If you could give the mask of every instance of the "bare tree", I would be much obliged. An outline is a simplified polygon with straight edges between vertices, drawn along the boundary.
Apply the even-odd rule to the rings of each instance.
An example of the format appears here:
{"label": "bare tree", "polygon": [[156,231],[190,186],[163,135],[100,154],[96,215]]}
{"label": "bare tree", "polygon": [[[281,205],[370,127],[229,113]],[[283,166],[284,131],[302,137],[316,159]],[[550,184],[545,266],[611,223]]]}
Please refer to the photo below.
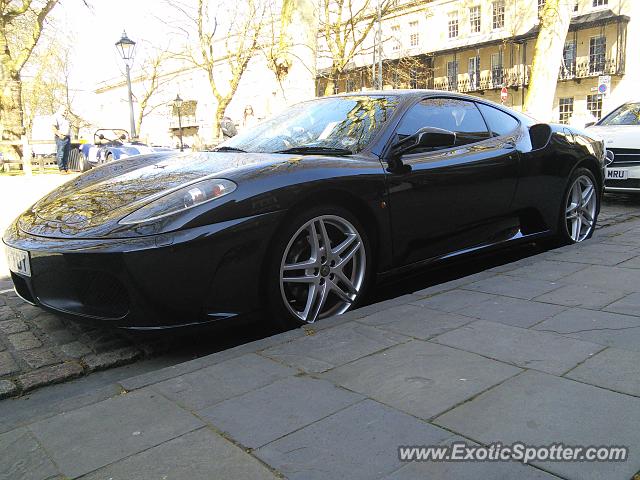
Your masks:
{"label": "bare tree", "polygon": [[571,14],[574,4],[571,0],[546,0],[540,19],[540,30],[534,48],[529,87],[525,101],[524,110],[528,112],[534,117],[546,121],[551,118],[559,70],[563,56],[563,50],[571,19]]}
{"label": "bare tree", "polygon": [[[232,6],[226,3],[213,4],[208,0],[171,0],[168,4],[174,7],[181,17],[179,22],[173,22],[172,26],[187,38],[186,52],[175,52],[175,56],[188,61],[206,73],[211,92],[216,102],[212,125],[214,138],[219,136],[219,124],[223,117],[226,109],[233,98],[250,61],[257,53],[266,18],[266,10],[264,0],[247,0]],[[218,9],[223,10],[223,14],[217,15]]]}
{"label": "bare tree", "polygon": [[[9,140],[17,140],[24,134],[22,101],[22,88],[21,73],[39,40],[47,18],[59,0],[38,1],[34,0],[0,0],[0,126],[2,130],[2,139]],[[19,156],[22,151],[17,147],[14,152]]]}
{"label": "bare tree", "polygon": [[271,41],[264,46],[267,59],[270,66],[280,84],[283,96],[286,102],[290,103],[314,97],[315,94],[317,39],[319,24],[319,13],[317,0],[283,0],[279,13],[279,23],[273,10],[269,24],[271,28]]}
{"label": "bare tree", "polygon": [[[365,42],[377,21],[375,0],[320,0],[320,46],[318,55],[328,57],[331,63],[328,79],[325,89],[325,94],[333,94],[336,82],[344,72],[357,55],[361,55],[372,52],[374,47],[364,47]],[[381,15],[383,16],[395,5],[395,0],[380,0],[380,7]]]}
{"label": "bare tree", "polygon": [[138,101],[139,106],[139,110],[136,122],[136,131],[140,134],[143,122],[146,117],[159,108],[167,106],[169,102],[165,99],[157,99],[165,90],[166,86],[172,82],[176,77],[178,73],[175,71],[166,71],[167,62],[172,58],[172,54],[168,51],[168,47],[167,48],[151,49],[151,53],[143,60],[141,69],[144,76],[139,82],[136,82],[134,94]]}

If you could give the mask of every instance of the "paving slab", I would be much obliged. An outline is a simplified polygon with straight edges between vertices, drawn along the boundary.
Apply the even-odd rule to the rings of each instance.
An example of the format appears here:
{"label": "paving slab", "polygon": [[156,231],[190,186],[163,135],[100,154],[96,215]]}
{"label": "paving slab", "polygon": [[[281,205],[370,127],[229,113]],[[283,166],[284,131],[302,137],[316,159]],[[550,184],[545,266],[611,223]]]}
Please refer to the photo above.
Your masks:
{"label": "paving slab", "polygon": [[569,372],[566,377],[577,380],[597,386],[640,397],[640,352],[611,348],[607,349],[586,360],[585,362]]}
{"label": "paving slab", "polygon": [[604,345],[627,349],[636,351],[640,351],[640,317],[578,308],[571,308],[533,327],[536,330],[545,331]]}
{"label": "paving slab", "polygon": [[388,310],[364,317],[358,320],[360,322],[404,335],[426,340],[430,338],[473,321],[473,319],[465,316],[443,312],[411,304],[405,304],[405,305],[394,307]]}
{"label": "paving slab", "polygon": [[590,285],[597,287],[606,286],[613,291],[625,291],[640,292],[640,270],[618,267],[592,265],[581,271],[563,278],[562,282],[567,284]]}
{"label": "paving slab", "polygon": [[82,475],[167,441],[204,425],[202,421],[151,390],[141,390],[129,394],[115,397],[32,424],[29,428],[53,459],[65,476],[74,477]]}
{"label": "paving slab", "polygon": [[306,336],[288,343],[272,347],[263,351],[263,355],[304,371],[308,373],[319,373],[349,362],[408,340],[405,336],[364,325],[354,322],[320,331],[314,335]]}
{"label": "paving slab", "polygon": [[186,479],[193,480],[238,479],[265,480],[279,478],[263,464],[233,444],[207,428],[201,428],[122,460],[82,477],[82,480],[155,480]]}
{"label": "paving slab", "polygon": [[640,293],[633,293],[626,296],[617,301],[610,304],[606,306],[603,310],[611,312],[620,313],[630,315],[640,316]]}
{"label": "paving slab", "polygon": [[289,377],[259,389],[210,407],[199,412],[200,417],[228,435],[245,447],[257,448],[321,419],[362,400],[362,396],[337,387],[332,383],[322,380],[305,377]]}
{"label": "paving slab", "polygon": [[5,480],[42,480],[49,479],[59,473],[55,465],[47,455],[43,448],[39,445],[35,437],[26,428],[22,428],[0,435],[0,479]]}
{"label": "paving slab", "polygon": [[364,358],[326,373],[322,377],[344,387],[421,418],[428,419],[441,413],[520,372],[519,368],[492,360],[467,352],[428,342],[414,340],[410,342]]}
{"label": "paving slab", "polygon": [[512,269],[506,271],[507,275],[512,276],[517,276],[547,281],[557,281],[563,278],[586,268],[587,265],[551,260],[539,260],[518,268]]}
{"label": "paving slab", "polygon": [[544,469],[562,477],[580,480],[595,479],[630,479],[640,468],[640,431],[637,427],[637,420],[640,416],[640,399],[540,372],[526,371],[437,418],[435,423],[480,443],[488,444],[497,441],[507,444],[521,442],[532,445],[545,445],[556,443],[579,446],[606,445],[631,446],[628,462],[589,463],[565,462],[545,462],[539,463]]}
{"label": "paving slab", "polygon": [[536,301],[572,307],[580,307],[592,309],[600,309],[622,298],[630,293],[629,291],[614,290],[610,289],[605,285],[596,287],[589,285],[566,285],[558,289],[535,298]]}
{"label": "paving slab", "polygon": [[620,264],[633,258],[637,255],[630,246],[620,245],[614,245],[608,246],[600,244],[585,244],[583,247],[573,248],[569,251],[564,251],[557,254],[558,260],[565,262],[572,262],[593,265],[615,265]]}
{"label": "paving slab", "polygon": [[492,322],[479,320],[436,337],[433,341],[466,351],[475,353],[525,368],[529,368],[555,374],[560,375],[602,350],[604,346],[596,344],[564,337],[560,335],[515,327]]}
{"label": "paving slab", "polygon": [[407,444],[435,444],[440,443],[451,437],[451,433],[371,400],[365,400],[271,443],[255,451],[257,456],[280,471],[290,480],[320,480],[333,479],[368,480],[386,476],[402,466],[397,453],[397,446]]}
{"label": "paving slab", "polygon": [[464,289],[491,294],[507,296],[529,300],[559,288],[562,284],[555,282],[504,275],[499,275],[464,286]]}
{"label": "paving slab", "polygon": [[465,290],[456,289],[456,290],[447,291],[418,301],[410,302],[415,305],[422,306],[429,308],[446,312],[462,312],[467,308],[473,305],[495,298],[495,295]]}
{"label": "paving slab", "polygon": [[464,315],[471,317],[505,324],[515,326],[527,328],[555,315],[565,310],[566,307],[535,302],[509,297],[497,296],[491,299],[466,308],[464,311]]}
{"label": "paving slab", "polygon": [[277,380],[296,374],[296,370],[254,354],[247,354],[197,371],[161,382],[150,387],[189,409],[198,410],[233,397],[267,385]]}

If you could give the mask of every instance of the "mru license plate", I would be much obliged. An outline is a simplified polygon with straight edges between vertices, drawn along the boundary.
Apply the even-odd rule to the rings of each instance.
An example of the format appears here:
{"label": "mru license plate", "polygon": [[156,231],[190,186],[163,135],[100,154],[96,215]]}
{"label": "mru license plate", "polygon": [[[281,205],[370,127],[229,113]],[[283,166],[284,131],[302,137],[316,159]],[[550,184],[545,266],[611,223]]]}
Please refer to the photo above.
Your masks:
{"label": "mru license plate", "polygon": [[30,261],[28,252],[10,247],[7,246],[7,257],[9,270],[22,275],[30,277],[31,276]]}
{"label": "mru license plate", "polygon": [[606,179],[609,180],[625,180],[629,178],[629,170],[625,169],[607,168],[606,171]]}

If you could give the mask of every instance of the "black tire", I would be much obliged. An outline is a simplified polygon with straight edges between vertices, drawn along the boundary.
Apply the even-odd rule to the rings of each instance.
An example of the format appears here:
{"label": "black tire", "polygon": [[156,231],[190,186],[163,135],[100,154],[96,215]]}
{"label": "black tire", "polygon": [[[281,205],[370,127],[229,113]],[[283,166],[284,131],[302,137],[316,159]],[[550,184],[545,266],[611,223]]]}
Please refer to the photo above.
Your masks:
{"label": "black tire", "polygon": [[566,211],[570,195],[573,187],[577,180],[582,177],[588,177],[591,181],[594,187],[595,205],[595,213],[593,217],[593,226],[585,237],[580,242],[584,241],[592,237],[597,223],[597,218],[600,210],[601,194],[597,180],[591,170],[583,167],[579,167],[573,172],[568,181],[563,194],[559,212],[558,224],[555,236],[541,242],[546,248],[554,248],[577,243],[572,237],[568,225],[566,215]]}
{"label": "black tire", "polygon": [[[347,309],[351,310],[361,305],[367,293],[374,269],[371,245],[366,230],[354,215],[346,209],[335,205],[322,205],[305,209],[294,214],[286,220],[284,225],[276,234],[270,245],[264,276],[266,299],[269,313],[275,326],[281,328],[293,328],[310,323],[304,321],[292,312],[291,301],[289,307],[285,302],[284,286],[281,287],[281,266],[284,260],[283,258],[291,242],[293,242],[307,231],[299,232],[306,224],[319,217],[328,217],[330,222],[333,217],[345,220],[356,230],[365,253],[359,257],[364,259],[364,270],[361,285],[355,294],[355,298]],[[331,311],[331,307],[321,310],[321,313]],[[356,269],[356,260],[349,267]],[[319,270],[316,276],[323,276]],[[316,321],[322,321],[322,316]],[[332,244],[333,249],[337,246]]]}

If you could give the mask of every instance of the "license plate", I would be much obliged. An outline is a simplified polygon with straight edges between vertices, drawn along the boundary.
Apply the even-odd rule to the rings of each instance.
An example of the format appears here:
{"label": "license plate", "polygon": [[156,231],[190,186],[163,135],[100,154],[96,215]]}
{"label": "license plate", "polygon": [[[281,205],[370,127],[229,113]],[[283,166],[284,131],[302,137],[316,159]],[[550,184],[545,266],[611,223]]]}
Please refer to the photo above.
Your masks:
{"label": "license plate", "polygon": [[10,247],[7,246],[7,257],[9,270],[22,275],[30,277],[31,273],[29,256],[28,252]]}
{"label": "license plate", "polygon": [[623,169],[607,168],[606,171],[606,179],[609,180],[625,180],[629,178],[629,170],[627,169]]}

